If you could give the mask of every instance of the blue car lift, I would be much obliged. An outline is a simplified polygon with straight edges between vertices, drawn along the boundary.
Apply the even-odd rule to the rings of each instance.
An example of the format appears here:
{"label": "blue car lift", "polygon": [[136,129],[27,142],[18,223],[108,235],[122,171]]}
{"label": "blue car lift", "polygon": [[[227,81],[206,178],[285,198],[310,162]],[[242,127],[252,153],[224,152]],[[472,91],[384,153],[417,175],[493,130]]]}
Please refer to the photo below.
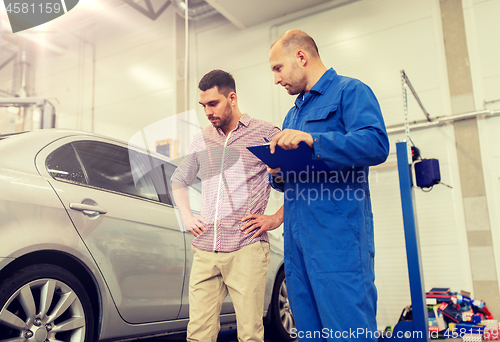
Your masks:
{"label": "blue car lift", "polygon": [[386,337],[380,340],[388,341],[397,340],[425,342],[429,342],[430,338],[428,324],[428,317],[424,282],[420,256],[420,251],[418,229],[415,212],[413,184],[411,175],[412,165],[412,156],[408,141],[411,141],[409,125],[408,112],[407,87],[411,90],[429,122],[430,118],[413,88],[403,69],[401,70],[402,90],[403,97],[405,130],[407,141],[400,142],[396,143],[398,172],[399,174],[400,190],[404,228],[408,269],[411,300],[412,306],[412,320],[398,322],[395,327],[390,338]]}
{"label": "blue car lift", "polygon": [[406,141],[396,143],[398,168],[405,237],[407,259],[412,309],[412,321],[402,321],[396,324],[390,338],[384,338],[383,341],[390,341],[394,340],[401,341],[411,341],[428,342],[429,338],[428,317],[423,275],[420,256],[420,252],[417,223],[414,207],[414,194],[411,175],[411,164],[409,161],[409,150]]}

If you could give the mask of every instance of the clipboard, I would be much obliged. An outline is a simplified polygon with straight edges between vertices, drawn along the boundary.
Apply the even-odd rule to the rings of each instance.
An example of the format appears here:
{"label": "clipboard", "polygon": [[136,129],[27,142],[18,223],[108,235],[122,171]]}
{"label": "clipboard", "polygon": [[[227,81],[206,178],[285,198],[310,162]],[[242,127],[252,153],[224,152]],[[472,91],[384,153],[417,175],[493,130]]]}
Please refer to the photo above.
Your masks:
{"label": "clipboard", "polygon": [[270,143],[266,144],[247,147],[247,149],[271,168],[276,168],[280,167],[282,173],[295,172],[306,172],[308,173],[321,171],[328,172],[332,171],[323,160],[313,160],[313,150],[306,142],[302,141],[299,144],[297,149],[285,150],[277,145],[275,147],[275,153],[271,155],[270,148]]}

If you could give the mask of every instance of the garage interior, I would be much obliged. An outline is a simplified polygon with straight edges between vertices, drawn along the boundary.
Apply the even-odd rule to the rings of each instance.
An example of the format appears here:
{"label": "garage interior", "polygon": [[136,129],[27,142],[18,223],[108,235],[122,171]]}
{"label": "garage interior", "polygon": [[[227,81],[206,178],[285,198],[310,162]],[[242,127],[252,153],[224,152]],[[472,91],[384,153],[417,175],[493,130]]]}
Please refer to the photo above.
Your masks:
{"label": "garage interior", "polygon": [[[269,121],[280,127],[294,99],[274,83],[268,60],[269,45],[288,29],[301,29],[314,37],[325,65],[333,68],[340,74],[360,79],[371,87],[379,100],[391,143],[391,151],[387,162],[370,169],[370,184],[375,226],[375,270],[378,295],[377,325],[379,329],[395,325],[404,307],[411,304],[396,157],[396,142],[405,140],[401,70],[405,71],[429,115],[427,119],[415,97],[408,94],[408,114],[412,140],[425,158],[436,158],[440,161],[441,180],[453,188],[437,185],[430,192],[414,191],[425,291],[438,287],[469,291],[472,298],[484,300],[495,318],[500,317],[500,114],[500,2],[496,0],[251,0],[189,0],[188,5],[182,0],[80,0],[77,6],[61,17],[42,25],[13,34],[4,6],[1,13],[0,64],[0,134],[54,127],[92,132],[129,142],[142,129],[166,118],[193,110],[201,128],[210,125],[198,101],[198,80],[211,69],[224,69],[235,77],[240,109],[256,118]],[[282,205],[283,197],[273,191],[267,211],[274,212]],[[181,155],[187,147],[180,144],[172,153]],[[280,236],[280,230],[271,233]]]}

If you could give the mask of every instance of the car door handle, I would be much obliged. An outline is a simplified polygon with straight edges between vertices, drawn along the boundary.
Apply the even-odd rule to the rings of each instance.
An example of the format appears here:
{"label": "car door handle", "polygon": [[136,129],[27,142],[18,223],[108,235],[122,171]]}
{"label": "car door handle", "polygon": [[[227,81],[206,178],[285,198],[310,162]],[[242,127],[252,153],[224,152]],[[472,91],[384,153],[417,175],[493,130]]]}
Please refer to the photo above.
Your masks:
{"label": "car door handle", "polygon": [[78,203],[70,203],[69,206],[72,209],[80,211],[86,211],[97,212],[100,214],[106,214],[107,212],[106,210],[98,206],[84,204]]}

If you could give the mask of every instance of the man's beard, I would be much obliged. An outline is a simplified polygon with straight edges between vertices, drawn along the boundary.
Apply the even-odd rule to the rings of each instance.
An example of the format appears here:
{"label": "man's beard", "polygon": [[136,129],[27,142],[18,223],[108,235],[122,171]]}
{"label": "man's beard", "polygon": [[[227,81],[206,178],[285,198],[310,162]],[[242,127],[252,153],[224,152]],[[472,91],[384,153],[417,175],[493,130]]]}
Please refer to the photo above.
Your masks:
{"label": "man's beard", "polygon": [[223,120],[221,117],[217,116],[213,116],[211,117],[219,120],[211,124],[216,128],[221,128],[227,125],[229,121],[232,116],[232,109],[229,103],[228,103],[226,108],[226,112],[223,114],[227,114],[225,119]]}

